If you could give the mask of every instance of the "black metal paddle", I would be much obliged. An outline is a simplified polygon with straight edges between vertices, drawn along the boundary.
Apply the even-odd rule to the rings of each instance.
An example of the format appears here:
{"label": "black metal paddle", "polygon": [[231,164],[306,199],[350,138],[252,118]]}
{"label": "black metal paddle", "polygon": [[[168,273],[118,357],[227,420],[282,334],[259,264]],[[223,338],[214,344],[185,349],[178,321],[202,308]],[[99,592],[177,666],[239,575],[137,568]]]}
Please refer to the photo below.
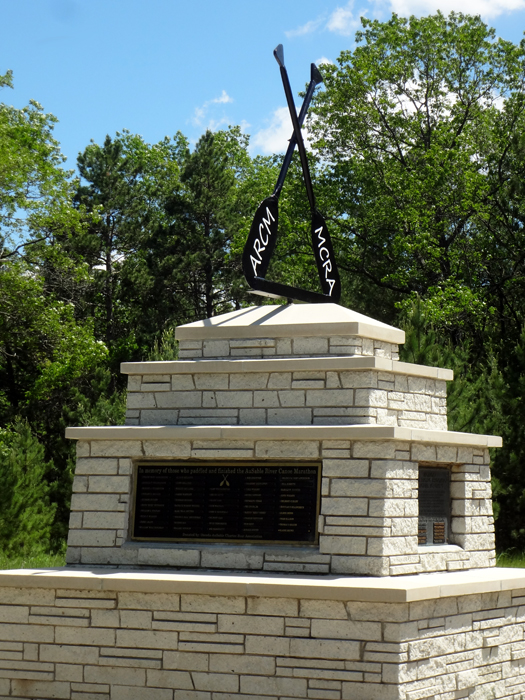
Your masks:
{"label": "black metal paddle", "polygon": [[341,285],[332,244],[326,223],[323,217],[316,208],[308,163],[301,130],[286,69],[284,63],[284,54],[283,47],[281,43],[274,51],[274,55],[280,67],[281,75],[299,152],[308,197],[312,215],[311,239],[323,293],[326,297],[335,302],[339,301],[341,292]]}
{"label": "black metal paddle", "polygon": [[[255,288],[254,281],[258,278],[264,278],[276,243],[278,227],[278,201],[293,154],[297,141],[294,131],[290,140],[273,193],[261,202],[255,214],[243,252],[242,265],[245,276],[250,285]],[[302,126],[316,86],[321,83],[323,79],[316,66],[312,62],[311,67],[311,78],[298,118],[298,123]],[[276,292],[273,296],[280,296]]]}

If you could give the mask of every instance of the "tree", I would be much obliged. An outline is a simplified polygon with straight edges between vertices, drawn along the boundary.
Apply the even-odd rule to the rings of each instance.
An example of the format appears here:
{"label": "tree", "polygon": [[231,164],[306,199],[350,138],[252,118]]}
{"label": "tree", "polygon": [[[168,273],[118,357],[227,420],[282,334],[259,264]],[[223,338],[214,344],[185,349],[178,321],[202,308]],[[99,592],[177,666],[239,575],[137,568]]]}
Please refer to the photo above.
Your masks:
{"label": "tree", "polygon": [[[73,183],[70,173],[61,167],[65,159],[61,154],[58,142],[53,138],[52,131],[57,120],[53,115],[44,113],[42,106],[32,99],[29,105],[20,110],[0,102],[0,259],[14,255],[28,245],[46,239],[59,229],[78,230],[83,216],[72,207]],[[5,75],[0,75],[0,87],[13,87],[12,74],[9,70]]]}
{"label": "tree", "polygon": [[[395,15],[386,23],[363,19],[364,29],[356,34],[357,48],[341,54],[338,67],[325,67],[326,91],[318,95],[312,127],[315,147],[329,165],[332,210],[338,227],[344,254],[342,267],[395,294],[426,293],[431,287],[480,288],[483,283],[483,240],[479,240],[479,223],[494,206],[498,185],[487,177],[487,172],[497,167],[508,148],[518,123],[523,124],[525,64],[525,50],[501,39],[478,18],[453,13],[447,18],[439,13],[430,17],[403,19]],[[500,108],[502,99],[513,114],[510,120]]]}
{"label": "tree", "polygon": [[2,482],[2,489],[0,493],[0,546],[5,553],[30,555],[49,552],[53,544],[55,549],[60,547],[61,541],[52,541],[52,528],[57,504],[51,502],[52,487],[45,478],[50,466],[45,460],[44,448],[33,435],[27,422],[18,420],[11,429],[0,429],[0,478]]}

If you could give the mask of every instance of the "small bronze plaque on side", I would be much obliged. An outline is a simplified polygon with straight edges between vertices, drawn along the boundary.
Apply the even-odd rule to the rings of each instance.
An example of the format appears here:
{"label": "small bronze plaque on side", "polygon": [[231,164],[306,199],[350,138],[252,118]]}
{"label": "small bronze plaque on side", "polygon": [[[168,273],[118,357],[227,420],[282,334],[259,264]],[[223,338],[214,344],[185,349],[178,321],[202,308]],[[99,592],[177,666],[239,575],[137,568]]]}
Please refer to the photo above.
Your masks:
{"label": "small bronze plaque on side", "polygon": [[132,539],[152,541],[308,544],[317,544],[317,525],[320,497],[320,464],[260,463],[159,462],[136,464],[135,478]]}
{"label": "small bronze plaque on side", "polygon": [[446,468],[420,466],[419,471],[419,513],[418,544],[423,545],[444,544],[448,542],[450,526],[450,470]]}

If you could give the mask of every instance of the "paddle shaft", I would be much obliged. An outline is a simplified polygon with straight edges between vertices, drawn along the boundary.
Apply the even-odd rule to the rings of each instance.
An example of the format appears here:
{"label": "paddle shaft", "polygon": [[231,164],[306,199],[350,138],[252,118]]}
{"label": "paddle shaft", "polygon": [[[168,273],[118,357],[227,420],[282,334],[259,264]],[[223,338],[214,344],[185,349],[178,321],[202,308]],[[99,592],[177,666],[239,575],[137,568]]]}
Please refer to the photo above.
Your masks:
{"label": "paddle shaft", "polygon": [[311,210],[315,212],[315,199],[312,186],[308,162],[305,149],[300,126],[296,111],[287,71],[284,65],[280,65],[281,76],[293,126],[295,139],[298,147],[306,188]]}
{"label": "paddle shaft", "polygon": [[[294,130],[288,146],[274,191],[272,195],[278,198],[282,189],[289,166],[291,162],[297,141]],[[319,79],[314,76],[314,64],[312,64],[312,77],[307,90],[298,118],[298,121],[300,128],[303,124],[314,92],[316,87],[319,83]]]}

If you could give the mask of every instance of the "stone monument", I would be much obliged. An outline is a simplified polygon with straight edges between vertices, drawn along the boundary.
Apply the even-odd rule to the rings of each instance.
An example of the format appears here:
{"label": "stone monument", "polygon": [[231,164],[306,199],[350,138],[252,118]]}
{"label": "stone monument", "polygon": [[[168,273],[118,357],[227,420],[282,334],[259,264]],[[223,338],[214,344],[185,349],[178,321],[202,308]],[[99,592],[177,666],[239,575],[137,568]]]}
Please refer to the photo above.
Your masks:
{"label": "stone monument", "polygon": [[[315,65],[300,115],[295,112],[281,46],[275,49],[295,130],[274,192],[257,210],[242,261],[247,280],[257,293],[321,303],[252,307],[178,327],[179,361],[124,363],[121,370],[128,375],[127,417],[125,426],[69,428],[66,436],[78,441],[66,569],[0,572],[0,698],[96,700],[456,700],[525,700],[525,571],[495,568],[488,448],[500,446],[501,438],[447,431],[446,382],[453,378],[450,370],[399,362],[398,351],[404,332],[337,305],[341,286],[325,220],[316,209],[300,127],[315,86],[321,79]],[[312,216],[312,244],[323,294],[301,290],[264,279],[277,234],[277,200],[296,143],[299,149]]]}
{"label": "stone monument", "polygon": [[488,448],[500,445],[500,438],[451,432],[446,425],[446,382],[453,380],[451,371],[399,362],[397,353],[404,332],[333,304],[253,307],[178,328],[180,361],[125,363],[121,368],[128,376],[127,426],[68,428],[67,435],[78,443],[66,569],[0,572],[0,697],[90,700],[211,700],[286,699],[381,700],[524,699],[525,687],[525,571],[495,568]]}

